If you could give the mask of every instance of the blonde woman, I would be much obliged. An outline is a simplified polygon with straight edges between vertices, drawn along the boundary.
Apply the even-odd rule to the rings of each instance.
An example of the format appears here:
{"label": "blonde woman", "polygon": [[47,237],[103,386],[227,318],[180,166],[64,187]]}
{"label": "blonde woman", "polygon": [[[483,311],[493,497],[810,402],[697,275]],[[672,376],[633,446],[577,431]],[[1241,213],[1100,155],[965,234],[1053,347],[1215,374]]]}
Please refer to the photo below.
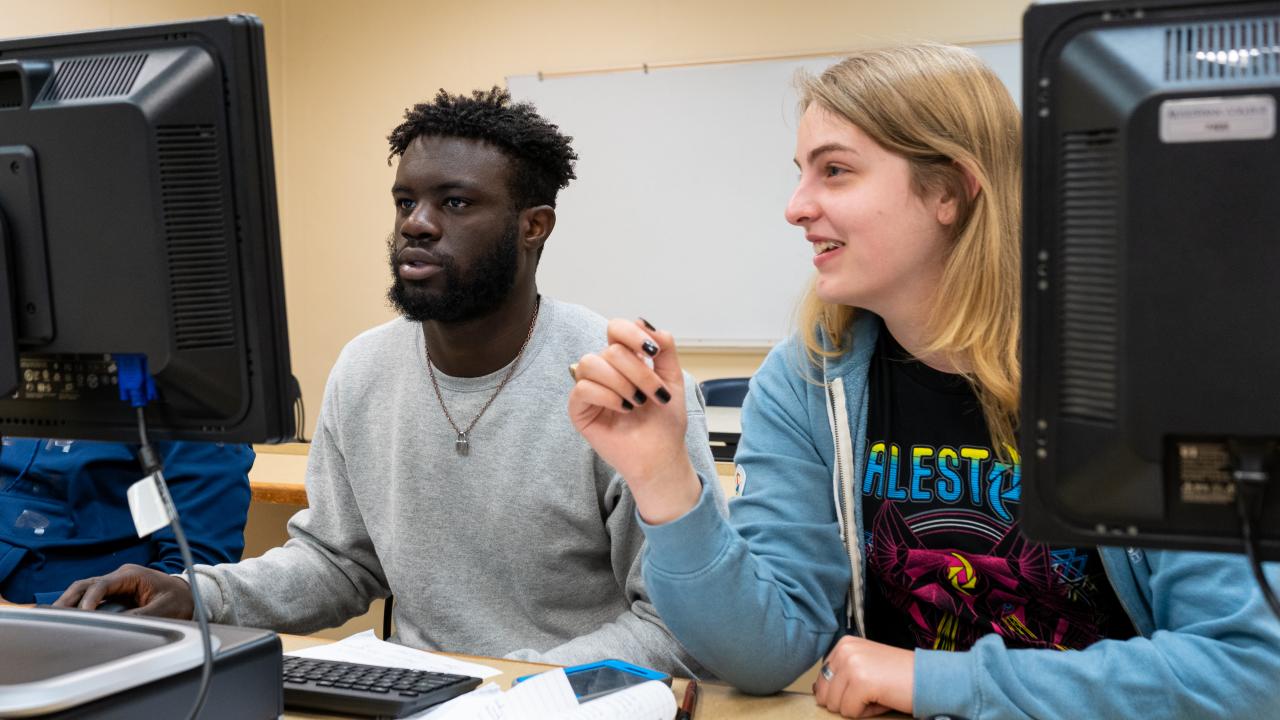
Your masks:
{"label": "blonde woman", "polygon": [[[709,490],[717,480],[695,474],[684,447],[684,392],[672,337],[645,322],[612,321],[607,351],[581,358],[568,410],[579,431],[628,481],[650,543],[643,569],[652,599],[675,635],[708,669],[750,693],[776,692],[824,657],[815,699],[831,711],[858,718],[894,710],[925,716],[1012,717],[1276,717],[1280,711],[1280,632],[1262,604],[1244,561],[1232,556],[1109,548],[1045,546],[1018,533],[1020,478],[1015,436],[1019,398],[1019,116],[1002,84],[969,52],[955,47],[921,45],[860,53],[800,84],[802,103],[795,158],[801,178],[785,214],[814,247],[815,278],[801,313],[799,335],[775,348],[751,383],[736,462],[743,491],[723,518]],[[630,405],[637,393],[671,401]]]}

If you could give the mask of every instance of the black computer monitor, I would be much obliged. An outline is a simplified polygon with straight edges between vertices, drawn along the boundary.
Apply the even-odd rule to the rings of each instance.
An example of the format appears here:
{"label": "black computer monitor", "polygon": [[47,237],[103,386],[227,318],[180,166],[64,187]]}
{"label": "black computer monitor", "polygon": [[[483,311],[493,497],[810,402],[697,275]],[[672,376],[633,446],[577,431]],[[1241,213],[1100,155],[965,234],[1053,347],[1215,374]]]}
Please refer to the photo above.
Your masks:
{"label": "black computer monitor", "polygon": [[293,437],[296,388],[290,370],[262,29],[256,16],[238,15],[218,19],[0,41],[0,363],[0,434],[137,441],[135,410],[117,397],[117,354],[144,355],[159,396],[146,407],[147,426],[153,438],[270,442]]}
{"label": "black computer monitor", "polygon": [[1040,540],[1237,551],[1242,547],[1235,470],[1260,482],[1266,498],[1249,501],[1263,557],[1280,559],[1280,476],[1275,449],[1280,439],[1280,140],[1276,133],[1276,109],[1280,88],[1280,2],[1100,2],[1036,5],[1024,17],[1024,289],[1022,450],[1024,531]]}

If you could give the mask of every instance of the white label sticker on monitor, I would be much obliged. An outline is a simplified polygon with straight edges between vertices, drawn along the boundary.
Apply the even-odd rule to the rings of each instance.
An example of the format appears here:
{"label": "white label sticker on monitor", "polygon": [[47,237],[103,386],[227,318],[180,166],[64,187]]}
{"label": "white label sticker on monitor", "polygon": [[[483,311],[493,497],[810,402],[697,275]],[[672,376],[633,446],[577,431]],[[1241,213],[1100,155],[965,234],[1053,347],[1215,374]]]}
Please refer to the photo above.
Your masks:
{"label": "white label sticker on monitor", "polygon": [[1276,100],[1270,95],[1165,100],[1160,107],[1160,139],[1166,143],[1180,143],[1271,139],[1276,134]]}

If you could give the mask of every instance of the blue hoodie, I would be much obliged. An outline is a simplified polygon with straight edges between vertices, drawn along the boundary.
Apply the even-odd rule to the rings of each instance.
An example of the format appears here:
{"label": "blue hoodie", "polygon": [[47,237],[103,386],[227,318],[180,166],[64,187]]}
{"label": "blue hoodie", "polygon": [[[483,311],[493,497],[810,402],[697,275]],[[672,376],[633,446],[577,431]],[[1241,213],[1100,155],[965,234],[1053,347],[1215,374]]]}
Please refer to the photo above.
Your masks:
{"label": "blue hoodie", "polygon": [[[736,457],[742,490],[725,519],[707,489],[717,480],[705,477],[701,501],[683,517],[658,527],[642,523],[648,543],[643,570],[652,601],[675,636],[704,666],[748,693],[776,693],[817,662],[848,627],[865,636],[864,600],[865,584],[860,482],[866,457],[867,377],[880,320],[865,312],[854,323],[852,350],[826,364],[822,378],[813,378],[797,338],[775,347],[753,380],[742,414],[743,435]],[[1006,648],[998,634],[987,635],[966,652],[915,650],[913,707],[917,716],[953,715],[974,718],[1079,717],[1280,718],[1280,622],[1270,614],[1245,560],[1236,555],[1111,548],[1099,549],[1106,574],[1139,634],[1128,640],[1102,640],[1079,652]],[[1280,567],[1266,569],[1273,586],[1280,584]]]}

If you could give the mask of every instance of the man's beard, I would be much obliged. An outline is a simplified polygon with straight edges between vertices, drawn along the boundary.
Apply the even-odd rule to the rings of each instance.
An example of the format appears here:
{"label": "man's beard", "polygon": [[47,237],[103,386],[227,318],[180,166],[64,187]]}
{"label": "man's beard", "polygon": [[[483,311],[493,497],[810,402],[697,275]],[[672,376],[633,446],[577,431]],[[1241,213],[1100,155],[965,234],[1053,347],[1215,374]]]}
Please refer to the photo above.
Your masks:
{"label": "man's beard", "polygon": [[490,314],[507,298],[515,283],[518,260],[518,224],[513,222],[508,225],[501,238],[488,253],[479,257],[468,273],[461,272],[452,256],[438,255],[442,267],[434,282],[443,281],[443,291],[428,291],[423,283],[402,280],[397,270],[395,235],[388,237],[388,243],[393,282],[387,294],[388,300],[401,315],[410,320],[420,322],[431,320],[449,323],[465,321]]}

